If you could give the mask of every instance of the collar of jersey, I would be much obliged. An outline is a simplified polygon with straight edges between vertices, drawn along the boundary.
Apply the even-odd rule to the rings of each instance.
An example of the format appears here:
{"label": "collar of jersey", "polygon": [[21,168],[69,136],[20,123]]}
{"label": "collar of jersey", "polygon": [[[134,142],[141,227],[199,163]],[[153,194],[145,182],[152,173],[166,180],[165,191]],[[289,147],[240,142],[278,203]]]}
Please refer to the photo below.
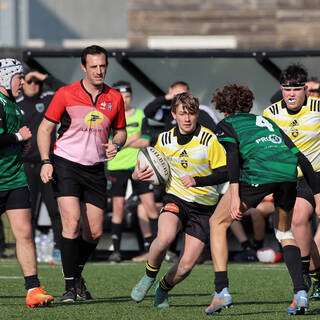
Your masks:
{"label": "collar of jersey", "polygon": [[187,143],[191,141],[193,137],[198,135],[200,133],[201,127],[198,122],[196,128],[192,133],[184,135],[180,133],[180,132],[177,125],[174,129],[174,136],[177,136],[178,143],[181,145],[187,144]]}

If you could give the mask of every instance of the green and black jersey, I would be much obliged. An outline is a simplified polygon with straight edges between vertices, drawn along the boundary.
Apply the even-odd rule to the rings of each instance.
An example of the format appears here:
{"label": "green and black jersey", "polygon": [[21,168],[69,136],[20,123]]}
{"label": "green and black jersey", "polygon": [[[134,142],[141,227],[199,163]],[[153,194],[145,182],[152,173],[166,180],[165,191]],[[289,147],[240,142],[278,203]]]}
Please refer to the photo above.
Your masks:
{"label": "green and black jersey", "polygon": [[290,149],[286,144],[284,140],[283,134],[279,128],[273,121],[262,116],[246,113],[240,113],[224,118],[218,125],[218,129],[217,133],[218,139],[222,144],[231,143],[236,145],[239,154],[240,160],[241,180],[251,184],[260,184],[297,181],[297,164],[298,160],[295,155],[300,151],[294,146]]}
{"label": "green and black jersey", "polygon": [[22,155],[22,143],[18,143],[13,135],[19,131],[22,121],[22,114],[18,105],[2,94],[0,92],[0,137],[8,136],[7,140],[1,139],[0,148],[0,191],[5,191],[19,188],[27,186],[27,179],[24,170]]}

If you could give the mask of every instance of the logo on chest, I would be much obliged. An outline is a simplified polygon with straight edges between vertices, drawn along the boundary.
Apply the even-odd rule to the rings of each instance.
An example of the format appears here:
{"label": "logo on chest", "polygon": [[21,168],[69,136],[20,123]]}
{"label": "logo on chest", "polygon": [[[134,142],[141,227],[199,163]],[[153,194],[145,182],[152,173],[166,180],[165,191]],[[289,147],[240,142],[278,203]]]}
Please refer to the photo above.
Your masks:
{"label": "logo on chest", "polygon": [[297,120],[295,118],[289,125],[291,135],[295,138],[298,137],[299,133],[299,129],[298,131],[297,126],[299,126],[299,124]]}
{"label": "logo on chest", "polygon": [[86,115],[84,121],[87,126],[91,127],[96,126],[100,124],[101,124],[104,119],[104,115],[100,112],[96,110],[91,112]]}
{"label": "logo on chest", "polygon": [[35,107],[37,111],[37,112],[42,113],[44,112],[45,108],[44,104],[42,103],[37,103],[35,106]]}
{"label": "logo on chest", "polygon": [[183,150],[179,156],[181,165],[182,165],[182,167],[186,169],[188,166],[188,159],[189,157],[186,150]]}

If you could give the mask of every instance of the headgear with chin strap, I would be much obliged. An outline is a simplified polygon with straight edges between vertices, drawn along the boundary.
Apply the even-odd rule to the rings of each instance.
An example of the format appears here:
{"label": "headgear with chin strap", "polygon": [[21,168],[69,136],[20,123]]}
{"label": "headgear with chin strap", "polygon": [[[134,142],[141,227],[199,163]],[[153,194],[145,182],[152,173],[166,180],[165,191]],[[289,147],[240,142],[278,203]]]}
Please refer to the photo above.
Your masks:
{"label": "headgear with chin strap", "polygon": [[20,61],[16,59],[12,58],[6,58],[4,59],[0,59],[0,87],[2,87],[6,89],[7,90],[11,90],[12,88],[12,80],[15,75],[24,73],[24,69]]}

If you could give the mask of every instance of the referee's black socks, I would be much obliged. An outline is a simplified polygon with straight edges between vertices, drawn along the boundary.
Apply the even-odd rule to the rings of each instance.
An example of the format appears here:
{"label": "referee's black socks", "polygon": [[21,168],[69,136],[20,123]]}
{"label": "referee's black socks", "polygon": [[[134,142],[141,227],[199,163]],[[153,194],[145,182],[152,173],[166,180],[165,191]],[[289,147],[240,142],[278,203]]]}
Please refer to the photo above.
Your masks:
{"label": "referee's black socks", "polygon": [[63,269],[64,277],[66,284],[66,290],[67,290],[74,287],[74,280],[77,268],[79,256],[79,246],[78,239],[70,239],[62,237],[61,244],[61,254]]}
{"label": "referee's black socks", "polygon": [[80,278],[85,264],[88,260],[89,258],[96,248],[98,241],[93,243],[86,241],[80,236],[79,240],[78,241],[79,249],[79,253],[77,265],[77,269],[75,275],[76,278]]}

